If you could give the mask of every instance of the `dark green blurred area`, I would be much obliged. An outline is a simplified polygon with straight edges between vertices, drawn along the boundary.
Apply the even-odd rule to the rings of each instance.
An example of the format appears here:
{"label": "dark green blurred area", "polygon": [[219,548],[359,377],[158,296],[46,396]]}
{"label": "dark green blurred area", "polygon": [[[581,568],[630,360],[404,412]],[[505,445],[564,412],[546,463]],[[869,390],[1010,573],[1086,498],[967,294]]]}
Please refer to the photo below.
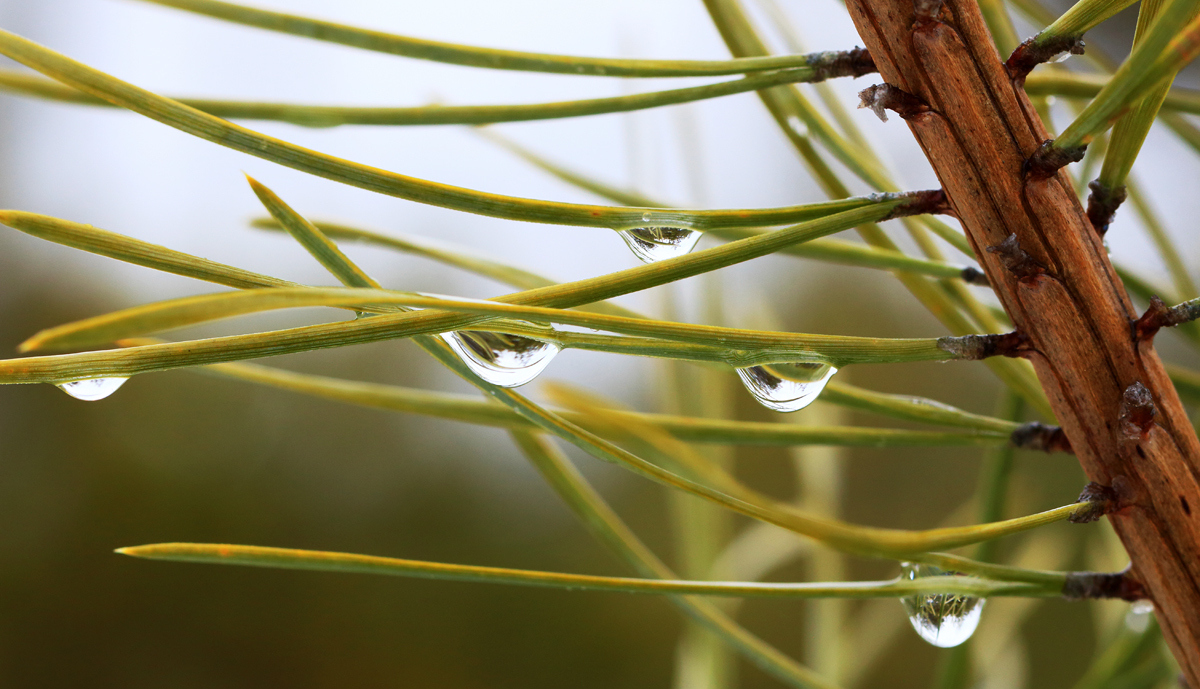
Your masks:
{"label": "dark green blurred area", "polygon": [[[184,372],[141,376],[106,401],[82,403],[47,385],[0,388],[0,681],[4,686],[243,687],[662,687],[670,685],[680,617],[663,599],[615,594],[577,593],[391,578],[215,567],[139,561],[112,554],[116,547],[163,541],[225,542],[335,550],[462,563],[607,574],[629,572],[595,544],[498,431],[356,408]],[[934,527],[973,493],[981,452],[969,449],[848,450],[845,517],[860,523],[915,528]],[[886,275],[772,259],[772,267],[807,276],[779,287],[809,307],[785,321],[788,328],[855,334],[922,335],[939,331],[928,318],[883,297],[893,284]],[[125,305],[74,279],[55,290],[35,264],[49,255],[66,256],[60,247],[25,260],[28,243],[0,238],[0,349],[7,351],[41,327]],[[1025,624],[1034,687],[1066,687],[1081,673],[1093,650],[1088,606],[1050,601]],[[840,378],[882,390],[924,394],[977,411],[989,411],[998,387],[976,363],[851,368]],[[388,343],[268,362],[301,370],[428,387],[447,384],[410,344]],[[583,469],[655,550],[672,562],[665,491],[614,467],[576,455]],[[1069,502],[1084,482],[1071,457],[1031,455],[1018,459],[1019,503],[1038,509]],[[941,653],[905,629],[863,686],[927,687]],[[749,601],[741,612],[746,625],[794,656],[803,653],[801,602]],[[749,483],[785,498],[795,481],[784,450],[742,449],[739,472]],[[857,578],[894,575],[892,563],[856,561],[850,573]],[[744,663],[739,670],[743,687],[779,686]],[[738,389],[739,416],[770,418]],[[646,409],[651,391],[643,389],[626,401]],[[797,563],[778,576],[803,580],[806,567]],[[572,364],[569,352],[546,375],[551,379]],[[1075,542],[1091,527],[1066,528]]]}

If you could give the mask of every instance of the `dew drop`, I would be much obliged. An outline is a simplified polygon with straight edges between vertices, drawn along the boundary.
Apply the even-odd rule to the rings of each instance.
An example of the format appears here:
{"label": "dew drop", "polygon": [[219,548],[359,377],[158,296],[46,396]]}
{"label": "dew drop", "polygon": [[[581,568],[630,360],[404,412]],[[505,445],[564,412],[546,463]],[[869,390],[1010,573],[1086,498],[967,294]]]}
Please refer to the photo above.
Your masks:
{"label": "dew drop", "polygon": [[74,398],[85,401],[95,401],[103,399],[111,395],[127,381],[127,377],[102,378],[88,379],[64,383],[56,386]]}
{"label": "dew drop", "polygon": [[787,118],[788,126],[799,136],[805,138],[809,136],[810,132],[807,126],[798,116],[792,115]]}
{"label": "dew drop", "polygon": [[481,331],[456,331],[441,334],[442,338],[468,367],[478,376],[489,383],[506,388],[517,387],[530,382],[540,374],[560,350],[558,345],[516,335]]}
{"label": "dew drop", "polygon": [[1125,617],[1124,622],[1125,626],[1131,631],[1135,633],[1142,633],[1148,628],[1154,609],[1153,603],[1149,601],[1135,601],[1130,607]]}
{"label": "dew drop", "polygon": [[701,233],[687,228],[664,226],[648,226],[622,230],[618,232],[635,255],[644,262],[650,263],[686,254],[692,250],[700,239]]}
{"label": "dew drop", "polygon": [[825,363],[813,362],[793,362],[738,368],[737,373],[746,388],[761,404],[775,411],[784,412],[798,411],[815,401],[837,369]]}
{"label": "dew drop", "polygon": [[[983,598],[950,594],[927,594],[907,597],[900,599],[913,627],[920,636],[932,645],[945,648],[957,646],[968,640],[977,628],[984,602]],[[902,576],[910,580],[952,574],[931,565],[902,563]]]}

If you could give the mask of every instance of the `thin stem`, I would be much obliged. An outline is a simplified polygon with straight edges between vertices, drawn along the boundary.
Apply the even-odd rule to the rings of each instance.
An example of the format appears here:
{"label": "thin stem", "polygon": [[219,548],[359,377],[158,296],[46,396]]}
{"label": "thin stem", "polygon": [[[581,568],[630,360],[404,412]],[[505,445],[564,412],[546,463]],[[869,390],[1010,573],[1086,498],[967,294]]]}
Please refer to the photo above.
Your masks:
{"label": "thin stem", "polygon": [[[303,287],[240,291],[181,298],[128,309],[42,331],[21,345],[22,351],[51,347],[70,348],[94,345],[215,320],[276,309],[321,306],[390,305],[427,308],[486,316],[504,316],[532,322],[570,325],[624,334],[707,346],[728,351],[731,358],[758,358],[776,352],[787,357],[804,357],[836,366],[867,362],[938,360],[969,357],[952,347],[941,346],[938,338],[896,339],[796,334],[699,325],[473,300],[424,296],[378,289],[314,288]],[[587,336],[576,338],[574,333],[548,331],[547,340],[566,345],[587,341]],[[423,333],[397,328],[393,336]]]}
{"label": "thin stem", "polygon": [[[1030,95],[1049,96],[1077,99],[1091,99],[1098,95],[1111,80],[1111,77],[1097,74],[1088,74],[1063,70],[1036,71],[1028,76],[1025,82],[1026,93]],[[1161,105],[1164,110],[1195,114],[1200,114],[1200,91],[1171,84]]]}
{"label": "thin stem", "polygon": [[[959,278],[978,283],[982,274],[972,266],[961,266],[909,256],[895,248],[878,247],[835,240],[820,240],[786,248],[781,253],[848,265],[872,268],[891,269],[943,278]],[[667,204],[624,189],[620,189],[558,164],[496,133],[481,128],[481,134],[562,181],[618,203],[634,206],[670,207]],[[973,259],[972,250],[962,234],[932,216],[920,216],[917,221]],[[763,232],[752,228],[713,228],[707,234],[725,239],[739,239]],[[335,234],[341,226],[317,223]]]}
{"label": "thin stem", "polygon": [[[474,105],[435,105],[400,107],[345,106],[172,97],[175,102],[217,117],[229,119],[287,122],[299,126],[321,128],[355,125],[362,126],[390,126],[477,125],[562,119],[638,111],[735,95],[786,84],[812,81],[820,75],[819,71],[805,67],[753,74],[739,79],[675,89],[592,99],[521,104]],[[12,70],[0,70],[0,90],[57,101],[96,106],[116,107],[115,103],[57,83]]]}
{"label": "thin stem", "polygon": [[213,0],[143,0],[151,3],[205,15],[226,21],[311,39],[400,56],[480,68],[542,72],[589,76],[656,77],[717,76],[776,69],[804,67],[828,72],[825,77],[854,74],[840,63],[835,52],[753,59],[705,61],[693,60],[644,60],[597,58],[510,51],[438,42],[386,33]]}
{"label": "thin stem", "polygon": [[[659,428],[684,441],[698,443],[721,443],[764,446],[813,445],[879,447],[958,445],[992,446],[1009,442],[1011,432],[1017,425],[1005,426],[998,422],[999,430],[992,430],[987,417],[978,417],[977,427],[970,431],[919,431],[863,427],[815,426],[617,411],[616,415]],[[494,427],[531,429],[529,422],[502,406],[476,397],[292,372],[253,364],[216,364],[195,369],[199,373],[207,373],[370,408],[429,416]],[[564,411],[564,418],[594,431],[586,416]],[[825,395],[822,401],[833,401]]]}
{"label": "thin stem", "polygon": [[810,583],[712,582],[642,579],[571,574],[502,568],[451,564],[335,552],[238,545],[194,543],[164,543],[117,549],[117,553],[145,559],[305,570],[376,574],[432,579],[644,594],[694,594],[737,597],[805,598],[885,598],[937,593],[974,596],[1053,597],[1061,593],[1050,588],[1027,583],[999,582],[958,576],[932,577],[918,580],[898,579],[885,581]]}
{"label": "thin stem", "polygon": [[[385,234],[329,222],[314,222],[330,238],[351,240],[420,255],[468,270],[523,289],[529,289],[556,283],[530,272],[471,255],[463,249],[440,244],[426,238],[395,234]],[[779,253],[844,265],[885,270],[900,270],[948,279],[963,279],[977,285],[982,278],[981,271],[972,267],[914,257],[895,251],[879,249],[858,243],[835,239],[825,238],[783,248]],[[712,236],[733,240],[760,235],[770,231],[754,228],[718,228],[705,233]],[[280,230],[281,226],[273,220],[257,219],[251,225],[260,229]],[[632,315],[628,310],[606,304],[603,312],[616,313],[610,309],[620,309],[623,315]]]}

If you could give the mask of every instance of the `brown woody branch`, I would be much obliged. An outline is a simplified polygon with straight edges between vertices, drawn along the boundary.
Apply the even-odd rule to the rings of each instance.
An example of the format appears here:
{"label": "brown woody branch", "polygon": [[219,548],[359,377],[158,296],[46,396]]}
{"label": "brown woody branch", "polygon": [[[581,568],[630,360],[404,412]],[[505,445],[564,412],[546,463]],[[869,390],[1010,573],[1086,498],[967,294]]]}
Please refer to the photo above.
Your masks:
{"label": "brown woody branch", "polygon": [[[1006,64],[1001,61],[974,0],[846,0],[855,24],[889,89],[876,90],[873,99],[901,91],[924,108],[910,108],[906,121],[928,158],[997,295],[1022,338],[1021,354],[1033,364],[1063,431],[1090,480],[1111,490],[1108,501],[1097,501],[1125,545],[1133,564],[1128,580],[1139,582],[1155,604],[1165,637],[1191,686],[1200,687],[1200,514],[1193,514],[1192,506],[1200,507],[1200,443],[1150,340],[1131,336],[1131,323],[1139,319],[1062,167],[1081,151],[1058,157],[1042,147],[1049,136],[1021,87],[1027,70],[1054,54],[1080,47],[1026,44]],[[1075,578],[1079,592],[1125,592],[1126,580],[1092,574]],[[1159,313],[1142,321],[1143,334],[1175,318]],[[977,341],[982,355],[995,341]]]}

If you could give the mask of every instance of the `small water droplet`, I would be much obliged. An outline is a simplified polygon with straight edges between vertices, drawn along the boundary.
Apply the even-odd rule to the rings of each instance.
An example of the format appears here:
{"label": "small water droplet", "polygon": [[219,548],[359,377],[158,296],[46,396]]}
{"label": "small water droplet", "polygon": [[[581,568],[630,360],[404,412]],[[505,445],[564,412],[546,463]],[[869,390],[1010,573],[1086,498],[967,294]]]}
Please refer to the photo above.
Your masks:
{"label": "small water droplet", "polygon": [[127,381],[127,377],[102,378],[88,379],[64,383],[56,386],[74,398],[85,401],[95,401],[103,399],[111,395]]}
{"label": "small water droplet", "polygon": [[1135,633],[1140,633],[1145,631],[1149,625],[1151,616],[1154,612],[1154,604],[1150,601],[1135,601],[1130,607],[1125,617],[1124,624],[1131,631]]}
{"label": "small water droplet", "polygon": [[798,116],[793,115],[787,118],[787,124],[797,135],[803,138],[807,138],[811,132],[807,126]]}
{"label": "small water droplet", "polygon": [[686,254],[692,250],[700,239],[701,233],[687,228],[664,226],[648,226],[622,230],[618,232],[636,256],[643,261],[649,263]]}
{"label": "small water droplet", "polygon": [[793,362],[738,368],[737,373],[746,388],[761,404],[775,411],[784,412],[798,411],[815,401],[837,369],[825,363],[813,362]]}
{"label": "small water droplet", "polygon": [[479,331],[457,331],[441,334],[442,338],[474,373],[487,382],[502,387],[518,387],[530,382],[540,374],[560,350],[558,345],[516,335]]}
{"label": "small water droplet", "polygon": [[653,216],[650,212],[644,212],[642,215],[642,221],[645,222],[650,222]]}
{"label": "small water droplet", "polygon": [[[957,646],[968,640],[978,626],[984,602],[983,598],[950,594],[932,594],[906,597],[901,600],[913,627],[920,636],[932,645],[945,648]],[[930,565],[902,563],[902,576],[910,580],[928,577],[955,574]]]}

